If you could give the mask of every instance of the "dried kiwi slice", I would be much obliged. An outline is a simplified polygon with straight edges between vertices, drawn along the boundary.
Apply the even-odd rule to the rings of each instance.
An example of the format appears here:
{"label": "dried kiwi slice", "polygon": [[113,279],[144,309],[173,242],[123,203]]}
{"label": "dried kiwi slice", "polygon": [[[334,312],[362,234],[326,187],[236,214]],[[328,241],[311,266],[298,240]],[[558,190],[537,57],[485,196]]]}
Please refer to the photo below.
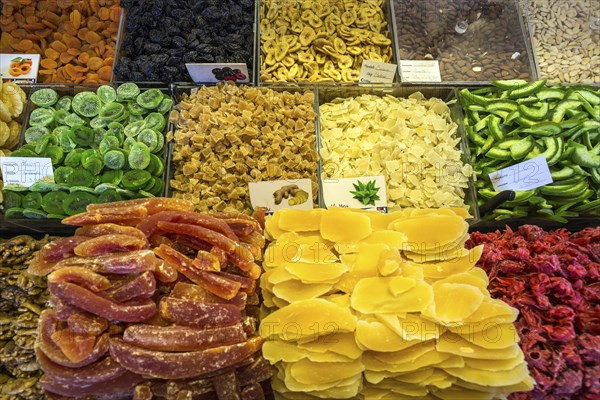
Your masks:
{"label": "dried kiwi slice", "polygon": [[67,217],[67,215],[63,214],[52,214],[48,213],[46,217],[46,218],[50,219],[54,219],[61,220]]}
{"label": "dried kiwi slice", "polygon": [[117,93],[115,89],[111,86],[107,85],[102,85],[97,89],[96,93],[99,99],[105,104],[113,102],[117,99]]}
{"label": "dried kiwi slice", "polygon": [[107,135],[112,135],[118,138],[119,140],[120,145],[122,144],[125,137],[124,132],[124,127],[121,123],[117,122],[112,122],[108,125],[107,130]]}
{"label": "dried kiwi slice", "polygon": [[30,100],[36,105],[42,107],[52,106],[57,102],[58,98],[58,93],[54,89],[48,88],[44,88],[34,91],[31,95]]}
{"label": "dried kiwi slice", "polygon": [[67,152],[71,152],[75,149],[77,145],[73,140],[70,135],[70,129],[65,130],[67,131],[61,131],[59,135],[58,134],[59,143],[63,150]]}
{"label": "dried kiwi slice", "polygon": [[95,93],[91,92],[80,92],[75,95],[72,101],[72,107],[75,112],[80,115],[86,117],[90,118],[96,116],[99,112],[102,104],[99,98]]}
{"label": "dried kiwi slice", "polygon": [[3,203],[4,209],[17,208],[21,207],[23,195],[22,194],[11,191],[4,191],[3,194]]}
{"label": "dried kiwi slice", "polygon": [[59,184],[67,184],[69,178],[75,170],[74,168],[66,166],[62,166],[57,168],[54,170],[54,178],[56,183]]}
{"label": "dried kiwi slice", "polygon": [[50,133],[49,129],[43,126],[32,126],[26,130],[24,135],[25,137],[25,142],[28,143],[34,143],[38,141],[44,136]]}
{"label": "dried kiwi slice", "polygon": [[116,185],[120,184],[121,181],[124,173],[122,170],[108,170],[103,173],[101,177],[101,182]]}
{"label": "dried kiwi slice", "polygon": [[125,153],[121,150],[108,150],[104,155],[104,163],[106,167],[110,169],[119,170],[124,168],[126,163],[126,157]]}
{"label": "dried kiwi slice", "polygon": [[53,145],[48,145],[40,154],[41,156],[50,158],[52,160],[52,164],[55,166],[61,164],[64,159],[64,151],[61,146]]}
{"label": "dried kiwi slice", "polygon": [[70,187],[75,186],[83,186],[88,187],[93,186],[94,180],[94,175],[88,171],[84,169],[74,169],[72,173],[68,176],[66,182]]}
{"label": "dried kiwi slice", "polygon": [[144,119],[146,123],[144,127],[153,129],[159,132],[163,132],[162,131],[166,125],[166,121],[163,115],[157,112],[154,112],[147,115]]}
{"label": "dried kiwi slice", "polygon": [[82,160],[82,166],[93,175],[98,175],[102,170],[104,166],[103,159],[98,156],[92,156],[94,157],[89,157],[84,160]]}
{"label": "dried kiwi slice", "polygon": [[41,204],[42,208],[46,213],[53,214],[63,214],[63,203],[68,195],[66,192],[60,191],[53,191],[48,193],[43,196]]}
{"label": "dried kiwi slice", "polygon": [[146,124],[144,120],[140,120],[129,124],[125,126],[124,131],[125,136],[130,137],[134,137],[138,135],[141,130],[145,128],[145,124]]}
{"label": "dried kiwi slice", "polygon": [[63,96],[58,100],[54,106],[55,110],[63,110],[69,112],[71,111],[72,97],[70,96]]}
{"label": "dried kiwi slice", "polygon": [[6,210],[5,213],[5,217],[9,219],[20,219],[24,217],[23,214],[23,208],[14,207],[16,208],[11,208]]}
{"label": "dried kiwi slice", "polygon": [[161,196],[163,193],[165,186],[165,184],[162,178],[157,177],[153,177],[153,186],[149,190],[150,193],[156,196]]}
{"label": "dried kiwi slice", "polygon": [[64,163],[66,166],[74,168],[78,167],[81,163],[81,156],[84,151],[83,149],[75,149],[70,152],[69,152],[65,158]]}
{"label": "dried kiwi slice", "polygon": [[162,114],[165,114],[171,111],[174,102],[173,101],[169,96],[165,95],[164,95],[162,100],[158,107],[157,106],[156,111]]}
{"label": "dried kiwi slice", "polygon": [[107,127],[110,121],[99,116],[97,116],[91,120],[89,124],[92,129],[96,129],[105,128]]}
{"label": "dried kiwi slice", "polygon": [[127,103],[127,109],[131,115],[141,116],[147,112],[147,110],[136,102],[131,101]]}
{"label": "dried kiwi slice", "polygon": [[34,127],[37,126],[41,126],[45,127],[48,126],[54,122],[54,111],[50,109],[46,108],[37,108],[31,112],[29,119],[29,125]]}
{"label": "dried kiwi slice", "polygon": [[97,185],[96,185],[94,189],[93,189],[96,194],[100,194],[107,190],[115,190],[119,187],[118,186],[111,183],[101,183]]}
{"label": "dried kiwi slice", "polygon": [[69,114],[69,112],[65,110],[56,110],[54,113],[54,122],[61,125],[64,125],[64,120]]}
{"label": "dried kiwi slice", "polygon": [[163,160],[154,154],[150,154],[150,161],[149,166],[145,169],[149,172],[154,176],[161,176],[164,170],[164,164]]}
{"label": "dried kiwi slice", "polygon": [[38,209],[28,208],[24,208],[22,212],[23,213],[23,217],[29,219],[43,219],[47,218],[47,214],[43,211]]}
{"label": "dried kiwi slice", "polygon": [[117,137],[110,135],[106,135],[102,140],[99,145],[99,150],[102,155],[104,155],[107,151],[117,149],[121,148],[120,147],[119,139]]}
{"label": "dried kiwi slice", "polygon": [[100,110],[99,117],[100,117],[106,120],[112,121],[120,117],[124,113],[125,109],[123,105],[119,103],[114,102],[110,103],[104,105]]}
{"label": "dried kiwi slice", "polygon": [[28,208],[39,209],[41,206],[42,201],[42,197],[41,193],[37,192],[30,192],[26,194],[25,194],[22,200],[21,205],[23,208]]}
{"label": "dried kiwi slice", "polygon": [[140,89],[135,83],[129,82],[128,83],[124,83],[117,87],[117,101],[130,100],[135,100],[140,93]]}
{"label": "dried kiwi slice", "polygon": [[158,146],[159,139],[158,138],[161,134],[152,129],[145,128],[136,137],[137,141],[145,144],[151,152],[155,151]]}
{"label": "dried kiwi slice", "polygon": [[163,93],[158,89],[149,89],[137,96],[136,100],[137,104],[147,109],[154,109],[159,106],[163,99]]}
{"label": "dried kiwi slice", "polygon": [[34,150],[26,148],[22,148],[12,152],[10,155],[12,157],[38,157],[38,155]]}
{"label": "dried kiwi slice", "polygon": [[130,115],[127,121],[129,124],[144,120],[144,117],[141,115]]}
{"label": "dried kiwi slice", "polygon": [[78,125],[85,125],[89,122],[87,120],[82,118],[78,115],[75,113],[71,113],[64,118],[64,122],[65,124],[70,126],[71,127]]}
{"label": "dried kiwi slice", "polygon": [[74,215],[80,213],[85,212],[88,205],[97,202],[97,197],[93,194],[82,191],[76,191],[78,192],[69,193],[63,203],[63,210],[65,214],[70,215]]}
{"label": "dried kiwi slice", "polygon": [[124,173],[123,177],[121,181],[121,186],[129,190],[138,190],[145,186],[148,181],[152,179],[151,174],[146,171],[140,170],[132,170]]}
{"label": "dried kiwi slice", "polygon": [[76,125],[71,127],[69,135],[73,142],[80,146],[91,146],[94,142],[94,131],[90,128],[83,125]]}
{"label": "dried kiwi slice", "polygon": [[123,200],[123,197],[115,190],[109,189],[111,190],[106,190],[101,193],[98,197],[98,199],[97,199],[99,203],[110,203],[119,201]]}
{"label": "dried kiwi slice", "polygon": [[46,148],[52,139],[56,142],[56,138],[52,135],[49,133],[44,135],[35,142],[35,151],[38,155],[39,154],[46,149]]}
{"label": "dried kiwi slice", "polygon": [[69,192],[71,193],[81,191],[93,194],[96,194],[95,189],[90,187],[82,186],[73,186],[69,188]]}
{"label": "dried kiwi slice", "polygon": [[131,146],[128,157],[128,161],[131,169],[138,170],[143,170],[149,165],[150,161],[150,151],[146,145],[137,141],[136,143]]}
{"label": "dried kiwi slice", "polygon": [[60,186],[60,185],[42,180],[41,180],[32,184],[28,189],[33,192],[47,192],[55,190],[59,190]]}

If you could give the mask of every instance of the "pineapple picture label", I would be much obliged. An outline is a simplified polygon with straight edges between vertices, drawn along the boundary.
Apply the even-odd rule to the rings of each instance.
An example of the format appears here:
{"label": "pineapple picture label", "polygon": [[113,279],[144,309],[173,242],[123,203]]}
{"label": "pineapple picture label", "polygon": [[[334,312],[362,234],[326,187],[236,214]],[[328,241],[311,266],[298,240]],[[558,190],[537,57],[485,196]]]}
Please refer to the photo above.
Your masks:
{"label": "pineapple picture label", "polygon": [[331,179],[322,181],[323,193],[323,199],[326,207],[333,207],[352,208],[368,210],[376,210],[383,213],[387,213],[387,196],[385,176],[368,176],[366,177]]}

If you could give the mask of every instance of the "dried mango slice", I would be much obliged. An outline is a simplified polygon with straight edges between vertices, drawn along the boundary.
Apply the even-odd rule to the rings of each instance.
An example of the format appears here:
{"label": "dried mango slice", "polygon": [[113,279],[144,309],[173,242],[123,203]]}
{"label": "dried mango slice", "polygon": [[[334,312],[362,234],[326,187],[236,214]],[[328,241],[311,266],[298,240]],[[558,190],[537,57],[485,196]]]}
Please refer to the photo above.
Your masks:
{"label": "dried mango slice", "polygon": [[265,236],[270,240],[274,240],[278,239],[281,235],[285,233],[285,231],[279,228],[279,223],[280,213],[275,213],[271,216],[267,216],[265,220]]}
{"label": "dried mango slice", "polygon": [[375,356],[366,353],[363,357],[363,361],[367,370],[376,371],[387,371],[395,373],[412,371],[416,369],[438,364],[451,357],[450,355],[434,351],[429,351],[419,356],[415,359],[411,361],[403,363],[397,363],[391,364],[380,360]]}
{"label": "dried mango slice", "polygon": [[[295,276],[291,274],[283,268],[275,268],[277,269],[268,270],[263,276],[266,281],[270,284],[273,285],[295,279]],[[271,292],[273,286],[270,286]]]}
{"label": "dried mango slice", "polygon": [[357,359],[362,355],[362,351],[356,343],[354,333],[339,333],[335,332],[328,335],[319,337],[318,340],[314,340],[297,344],[298,347],[306,350],[312,353],[319,353],[332,352],[353,359]]}
{"label": "dried mango slice", "polygon": [[529,373],[527,368],[527,364],[523,362],[512,369],[503,371],[489,371],[471,368],[466,366],[461,368],[446,368],[445,371],[451,375],[452,375],[468,382],[474,383],[487,386],[503,386],[517,384],[523,381],[527,377]]}
{"label": "dried mango slice", "polygon": [[442,262],[422,264],[425,277],[438,279],[446,277],[457,273],[466,272],[473,268],[482,255],[484,245],[480,245],[470,250],[467,255],[453,259],[442,261]]}
{"label": "dried mango slice", "polygon": [[273,364],[280,361],[289,362],[296,362],[307,357],[307,352],[300,349],[296,346],[283,341],[274,340],[276,341],[268,341],[263,344],[262,351],[264,357]]}
{"label": "dried mango slice", "polygon": [[322,363],[314,362],[304,359],[295,363],[290,366],[290,375],[299,382],[309,385],[317,384],[323,384],[351,378],[363,372],[364,366],[360,360],[356,360],[352,362],[342,363]]}
{"label": "dried mango slice", "polygon": [[444,215],[436,215],[421,218],[417,218],[398,220],[390,224],[389,229],[399,231],[405,234],[407,238],[409,248],[415,245],[420,249],[424,251],[434,249],[438,246],[442,246],[459,241],[468,231],[468,223],[462,218],[458,216]]}
{"label": "dried mango slice", "polygon": [[509,323],[510,324],[498,324],[490,326],[489,328],[481,331],[463,334],[461,336],[470,342],[481,347],[491,349],[502,349],[511,346],[515,343],[519,342],[519,336],[513,324]]}
{"label": "dried mango slice", "polygon": [[378,360],[391,366],[411,362],[423,357],[428,353],[433,352],[437,352],[435,349],[435,341],[426,341],[410,347],[401,351],[391,352],[366,352],[365,354],[373,357]]}
{"label": "dried mango slice", "polygon": [[278,228],[284,231],[306,232],[313,231],[318,231],[320,228],[322,217],[323,209],[304,210],[287,209],[277,210],[275,214],[279,213]]}
{"label": "dried mango slice", "polygon": [[376,320],[358,320],[355,336],[358,345],[365,350],[369,350],[383,352],[387,352],[400,351],[417,344],[421,342],[420,340],[406,340],[402,337],[398,335],[384,324]]}
{"label": "dried mango slice", "polygon": [[405,234],[398,231],[390,230],[384,229],[386,230],[374,230],[372,234],[363,240],[361,243],[374,244],[385,244],[391,248],[400,249],[406,244],[408,240]]}
{"label": "dried mango slice", "polygon": [[423,263],[445,261],[450,261],[467,256],[470,251],[464,248],[464,241],[454,246],[440,246],[435,250],[420,253],[411,251],[404,251],[402,254],[411,260],[419,263]]}
{"label": "dried mango slice", "polygon": [[[344,381],[345,385],[337,385],[333,388],[323,390],[319,391],[311,391],[306,393],[313,395],[317,398],[332,399],[350,399],[355,398],[359,390],[362,385],[362,377],[358,374],[355,379],[349,381],[352,383],[347,383],[349,380]],[[302,400],[306,400],[306,396],[300,399]]]}
{"label": "dried mango slice", "polygon": [[507,323],[514,322],[518,315],[518,310],[498,299],[484,298],[483,301],[474,313],[464,319],[464,324],[470,324],[479,323],[478,326],[483,327],[483,322],[490,320],[494,320],[500,323]]}
{"label": "dried mango slice", "polygon": [[[455,284],[464,284],[469,285],[476,288],[481,292],[483,296],[490,297],[490,293],[487,289],[488,284],[487,275],[484,279],[478,272],[473,273],[469,272],[459,273],[451,275],[450,276],[432,283],[434,290],[441,285],[448,283]],[[474,270],[480,269],[479,268],[475,269]]]}
{"label": "dried mango slice", "polygon": [[483,301],[484,296],[478,288],[470,285],[458,283],[443,283],[433,288],[434,294],[434,304],[426,310],[423,311],[423,315],[443,324],[449,324],[459,322],[470,315],[474,313]]}
{"label": "dried mango slice", "polygon": [[[362,279],[357,283],[351,296],[351,305],[353,309],[363,313],[380,313],[403,312],[422,312],[433,300],[433,289],[426,282],[413,280],[415,283],[413,287],[399,295],[395,295],[390,289],[390,284],[394,285],[400,282],[396,277],[376,277]],[[405,283],[411,278],[403,278]],[[376,296],[372,295],[377,292]]]}
{"label": "dried mango slice", "polygon": [[305,283],[324,282],[328,282],[332,280],[336,280],[344,273],[348,271],[348,267],[340,263],[288,263],[283,266],[284,269],[298,279]]}
{"label": "dried mango slice", "polygon": [[275,284],[273,288],[273,293],[279,298],[292,303],[316,298],[327,293],[332,289],[332,285],[328,284],[322,284],[318,283],[306,284],[296,279]]}
{"label": "dried mango slice", "polygon": [[[305,392],[317,393],[325,390],[334,389],[341,386],[346,386],[351,384],[360,378],[360,374],[355,375],[344,379],[319,383],[316,382],[306,383],[298,381],[292,374],[291,370],[293,365],[297,363],[289,364],[285,363],[285,372],[283,375],[284,385],[292,392],[300,392],[304,394]],[[307,397],[305,394],[302,398],[303,399]],[[313,363],[317,365],[322,363]],[[342,364],[341,362],[336,364]]]}
{"label": "dried mango slice", "polygon": [[369,217],[363,214],[350,211],[351,210],[336,208],[331,208],[322,214],[320,224],[320,231],[323,238],[338,243],[350,243],[357,242],[369,236],[372,232],[371,221]]}
{"label": "dried mango slice", "polygon": [[381,382],[377,387],[385,389],[393,393],[399,395],[404,395],[416,397],[420,398],[426,395],[430,392],[427,387],[410,384],[405,383],[397,381],[393,379],[389,379]]}
{"label": "dried mango slice", "polygon": [[281,235],[277,241],[271,243],[265,252],[264,259],[264,266],[270,268],[277,267],[284,263],[297,262],[331,263],[337,262],[338,258],[331,250],[331,245],[323,240],[320,236],[311,235],[307,236],[298,234],[294,232],[288,232]]}
{"label": "dried mango slice", "polygon": [[424,368],[414,371],[402,374],[394,375],[394,379],[400,382],[416,384],[420,384],[434,374],[434,368]]}
{"label": "dried mango slice", "polygon": [[408,313],[403,315],[399,315],[396,313],[391,313],[387,314],[383,313],[379,313],[374,316],[397,335],[401,337],[405,341],[425,341],[438,338],[444,332],[445,328],[430,321],[421,318],[417,315]]}
{"label": "dried mango slice", "polygon": [[447,331],[439,339],[436,345],[436,349],[440,352],[457,355],[468,358],[491,360],[502,360],[516,358],[522,351],[517,343],[512,346],[500,349],[488,349],[481,347],[469,342],[460,336]]}
{"label": "dried mango slice", "polygon": [[524,356],[521,352],[519,355],[513,358],[502,360],[482,360],[471,358],[464,358],[465,365],[471,368],[492,371],[500,371],[512,369],[519,364],[524,362]]}
{"label": "dried mango slice", "polygon": [[478,391],[455,387],[452,387],[439,391],[434,392],[436,397],[443,400],[493,400],[498,398],[496,393],[492,392],[486,392]]}
{"label": "dried mango slice", "polygon": [[[493,388],[496,393],[510,394],[509,393],[521,391],[529,391],[533,389],[535,383],[533,379],[528,375],[524,380],[516,384],[496,387]],[[462,388],[467,388],[467,389],[483,391],[484,390],[489,390],[489,387],[482,386],[477,384],[464,381],[460,379],[456,379],[456,385]]]}
{"label": "dried mango slice", "polygon": [[391,248],[382,252],[378,265],[378,271],[380,275],[384,276],[388,276],[393,274],[400,269],[401,264],[403,264],[403,260],[399,252],[395,249]]}

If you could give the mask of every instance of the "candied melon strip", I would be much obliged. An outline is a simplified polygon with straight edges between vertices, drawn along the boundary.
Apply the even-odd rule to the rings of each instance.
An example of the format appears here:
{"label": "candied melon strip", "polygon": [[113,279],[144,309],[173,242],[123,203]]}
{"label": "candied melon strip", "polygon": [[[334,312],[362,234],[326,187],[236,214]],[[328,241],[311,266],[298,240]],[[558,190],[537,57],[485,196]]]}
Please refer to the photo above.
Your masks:
{"label": "candied melon strip", "polygon": [[277,297],[290,303],[293,303],[310,299],[313,299],[325,294],[332,289],[332,285],[316,283],[308,284],[303,283],[298,280],[295,279],[283,282],[274,285],[273,292]]}
{"label": "candied melon strip", "polygon": [[445,368],[446,372],[465,381],[484,386],[504,386],[517,384],[523,381],[529,374],[526,363],[524,362],[511,369],[502,371],[490,371],[472,368],[467,366],[460,368]]}
{"label": "candied melon strip", "polygon": [[401,232],[406,235],[410,247],[415,246],[423,251],[425,251],[452,243],[457,243],[468,231],[468,223],[461,217],[454,215],[433,215],[419,218],[414,218],[398,220],[390,224],[389,229]]}
{"label": "candied melon strip", "polygon": [[333,352],[342,355],[351,359],[357,359],[362,355],[362,351],[356,344],[354,333],[339,333],[335,332],[328,335],[319,337],[318,339],[297,344],[299,348],[305,349],[310,352],[318,353]]}
{"label": "candied melon strip", "polygon": [[320,229],[323,212],[323,209],[302,210],[290,209],[283,209],[275,212],[275,214],[279,214],[278,225],[279,229],[285,231],[306,232],[317,231]]}
{"label": "candied melon strip", "polygon": [[325,212],[323,212],[320,223],[320,230],[322,237],[336,243],[352,243],[357,242],[369,236],[372,232],[371,221],[369,217],[363,214],[350,211],[350,210],[338,208],[330,208]]}
{"label": "candied melon strip", "polygon": [[484,296],[478,288],[470,285],[458,283],[443,283],[434,287],[433,288],[435,304],[423,312],[423,315],[431,318],[443,324],[450,324],[462,321],[470,315],[474,313],[483,301]]}
{"label": "candied melon strip", "polygon": [[473,332],[464,332],[461,336],[470,342],[484,348],[493,349],[502,349],[511,346],[515,343],[519,342],[519,336],[513,324],[509,323],[510,324],[502,324],[490,325],[489,328],[481,331]]}
{"label": "candied melon strip", "polygon": [[279,228],[279,222],[280,214],[276,212],[271,216],[267,216],[265,220],[265,235],[268,240],[274,240],[278,239],[281,235],[285,233],[285,231]]}
{"label": "candied melon strip", "polygon": [[288,272],[303,282],[308,283],[312,283],[327,282],[339,279],[342,274],[348,271],[348,267],[346,265],[339,263],[285,263],[282,267]]}
{"label": "candied melon strip", "polygon": [[323,363],[313,362],[307,359],[303,359],[291,365],[290,372],[293,378],[302,383],[309,385],[316,384],[320,384],[348,379],[360,374],[364,371],[364,365],[360,360],[344,363]]}
{"label": "candied melon strip", "polygon": [[509,347],[498,349],[488,349],[481,347],[469,342],[460,336],[447,331],[439,339],[436,345],[436,349],[440,352],[457,355],[468,358],[487,360],[502,360],[511,359],[519,356],[522,352],[518,344],[516,343]]}
{"label": "candied melon strip", "polygon": [[[362,279],[357,283],[351,296],[351,307],[357,311],[364,313],[379,313],[402,312],[419,312],[425,309],[433,300],[433,289],[426,283],[422,281],[412,280],[415,284],[412,288],[403,292],[396,296],[390,289],[390,282],[401,282],[394,277],[375,277]],[[406,282],[412,281],[409,278],[404,278]],[[398,291],[398,287],[394,290]]]}
{"label": "candied melon strip", "polygon": [[467,252],[467,254],[461,257],[457,257],[438,262],[420,264],[422,265],[425,277],[430,278],[439,279],[447,277],[453,274],[466,272],[472,269],[480,258],[483,251],[483,245],[479,245]]}
{"label": "candied melon strip", "polygon": [[420,340],[406,340],[402,337],[398,335],[384,324],[376,320],[360,320],[357,322],[356,337],[356,341],[363,349],[381,352],[389,352],[400,351],[408,348],[421,342]]}

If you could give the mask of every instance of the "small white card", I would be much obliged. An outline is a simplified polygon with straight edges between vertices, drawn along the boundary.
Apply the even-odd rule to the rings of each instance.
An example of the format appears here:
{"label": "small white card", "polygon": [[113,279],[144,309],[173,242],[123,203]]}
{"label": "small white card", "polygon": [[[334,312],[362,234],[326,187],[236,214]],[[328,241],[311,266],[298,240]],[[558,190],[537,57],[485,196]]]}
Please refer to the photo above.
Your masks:
{"label": "small white card", "polygon": [[323,194],[324,202],[326,207],[333,207],[352,208],[370,210],[376,210],[383,213],[387,213],[387,196],[385,176],[365,176],[367,177],[331,179],[322,181]]}
{"label": "small white card", "polygon": [[244,63],[230,63],[226,64],[220,63],[185,63],[186,67],[193,81],[197,83],[214,83],[224,81],[232,81],[238,83],[248,83],[249,79],[248,66]]}
{"label": "small white card", "polygon": [[54,179],[52,161],[50,158],[21,157],[0,157],[0,168],[5,186],[28,187],[37,182],[41,181],[55,183]]}
{"label": "small white card", "polygon": [[0,54],[0,73],[3,82],[32,83],[36,83],[37,79],[40,61],[40,54]]}
{"label": "small white card", "polygon": [[310,179],[301,179],[297,180],[285,180],[271,181],[249,182],[249,191],[251,203],[254,208],[259,207],[266,207],[269,215],[280,209],[288,208],[301,209],[313,209],[312,185]]}
{"label": "small white card", "polygon": [[369,60],[363,60],[359,78],[359,83],[393,83],[396,73],[397,65]]}
{"label": "small white card", "polygon": [[524,191],[534,189],[549,184],[553,182],[545,156],[542,155],[497,171],[489,174],[491,180],[495,191],[509,190],[520,191]]}
{"label": "small white card", "polygon": [[400,73],[402,82],[442,82],[438,60],[400,60]]}

